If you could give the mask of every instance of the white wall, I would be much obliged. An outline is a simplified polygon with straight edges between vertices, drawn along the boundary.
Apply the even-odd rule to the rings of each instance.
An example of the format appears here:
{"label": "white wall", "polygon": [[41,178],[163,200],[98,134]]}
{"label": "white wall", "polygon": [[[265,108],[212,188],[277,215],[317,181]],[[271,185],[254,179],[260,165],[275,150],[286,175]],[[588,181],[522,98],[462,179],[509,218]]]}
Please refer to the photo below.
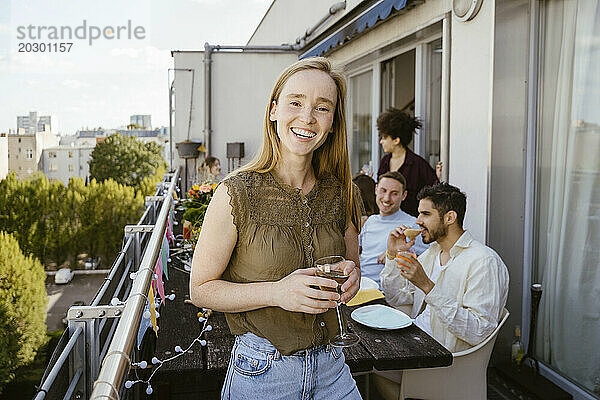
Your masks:
{"label": "white wall", "polygon": [[467,193],[467,212],[465,222],[466,228],[479,240],[485,243],[487,219],[488,173],[492,115],[493,50],[494,42],[494,17],[495,1],[489,0],[483,2],[478,14],[472,21],[460,22],[453,18],[451,32],[450,104],[449,173],[449,182]]}
{"label": "white wall", "polygon": [[264,54],[218,53],[214,55],[213,82],[213,118],[212,153],[221,160],[223,171],[227,173],[226,142],[245,142],[245,155],[242,164],[250,160],[260,148],[262,143],[264,119],[268,100],[276,79],[287,66],[297,61],[296,53],[280,54]]}
{"label": "white wall", "polygon": [[[184,160],[179,158],[176,148],[176,143],[184,141],[188,139],[197,141],[204,141],[204,136],[203,132],[204,126],[204,70],[203,61],[204,53],[200,51],[188,52],[173,52],[174,62],[175,69],[192,69],[194,86],[193,89],[193,98],[190,104],[190,99],[192,84],[192,72],[176,70],[174,73],[174,87],[175,93],[173,106],[175,110],[173,124],[173,166],[174,168],[186,165]],[[190,116],[190,106],[192,111],[191,116],[191,123],[188,137],[188,123]]]}

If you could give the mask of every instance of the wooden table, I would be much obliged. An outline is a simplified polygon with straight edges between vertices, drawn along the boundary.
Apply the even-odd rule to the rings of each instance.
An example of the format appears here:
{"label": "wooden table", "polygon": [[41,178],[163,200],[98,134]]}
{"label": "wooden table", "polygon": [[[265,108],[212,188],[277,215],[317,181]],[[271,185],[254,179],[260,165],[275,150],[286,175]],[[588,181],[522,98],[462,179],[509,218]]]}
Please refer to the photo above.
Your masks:
{"label": "wooden table", "polygon": [[[353,373],[368,372],[374,369],[381,370],[397,370],[448,366],[452,364],[452,353],[415,325],[401,329],[389,331],[376,330],[359,324],[348,318],[350,330],[356,333],[361,339],[360,343],[355,346],[344,348],[344,354],[348,365]],[[207,336],[207,359],[206,366],[208,370],[226,371],[234,338],[230,335],[223,313],[215,312],[211,317],[211,323],[213,329]],[[344,313],[349,317],[350,312],[355,308],[345,308]]]}
{"label": "wooden table", "polygon": [[[350,318],[350,312],[362,305],[353,307],[344,307],[350,330],[358,335],[362,339],[358,345],[344,349],[346,361],[353,372],[362,372],[366,366],[370,370],[374,368],[381,371],[440,367],[452,365],[452,353],[430,336],[415,325],[400,329],[388,331],[377,330],[361,325]],[[368,303],[371,304],[375,303],[386,304],[382,301]]]}
{"label": "wooden table", "polygon": [[[390,331],[381,331],[362,326],[349,318],[350,312],[357,307],[350,308],[343,306],[350,330],[358,334],[362,341],[358,345],[344,349],[345,359],[354,375],[360,375],[374,370],[395,370],[439,367],[452,365],[452,354],[430,336],[414,325],[406,328]],[[208,399],[217,398],[226,372],[234,339],[230,333],[223,313],[215,312],[208,319],[213,329],[202,337],[207,340],[207,347],[195,345],[192,352],[162,366],[155,377],[158,399],[167,398],[187,398],[196,397]],[[189,274],[184,272],[181,265],[174,260],[169,271],[169,279],[166,283],[166,293],[176,293],[177,298],[161,307],[160,329],[154,352],[143,358],[149,360],[153,354],[162,359],[173,355],[175,344],[186,348],[200,331],[201,325],[197,320],[198,308],[184,301],[189,295],[188,290]]]}

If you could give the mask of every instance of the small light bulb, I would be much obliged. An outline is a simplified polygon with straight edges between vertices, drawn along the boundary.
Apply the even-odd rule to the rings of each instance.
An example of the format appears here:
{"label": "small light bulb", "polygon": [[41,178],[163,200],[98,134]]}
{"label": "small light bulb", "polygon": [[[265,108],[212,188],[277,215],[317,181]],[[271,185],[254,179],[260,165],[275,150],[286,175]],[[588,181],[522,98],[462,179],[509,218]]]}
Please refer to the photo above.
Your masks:
{"label": "small light bulb", "polygon": [[111,305],[114,306],[119,305],[120,301],[117,297],[111,299]]}
{"label": "small light bulb", "polygon": [[199,317],[198,320],[201,324],[202,323],[207,320],[205,319],[207,318],[201,317]]}
{"label": "small light bulb", "polygon": [[207,344],[206,340],[201,340],[200,342],[201,346],[206,346]]}
{"label": "small light bulb", "polygon": [[131,278],[129,279],[135,280],[135,279],[137,275],[137,273],[136,272],[131,272],[133,273],[130,273],[129,277]]}
{"label": "small light bulb", "polygon": [[128,380],[128,381],[125,382],[125,387],[128,389],[132,387],[133,385],[133,381]]}
{"label": "small light bulb", "polygon": [[178,345],[176,346],[175,347],[175,352],[179,353],[183,351],[181,347]]}
{"label": "small light bulb", "polygon": [[159,318],[160,316],[159,312],[157,311],[154,313],[156,314],[156,318]]}
{"label": "small light bulb", "polygon": [[207,331],[211,331],[212,330],[212,326],[211,325],[207,325],[205,329]]}
{"label": "small light bulb", "polygon": [[143,315],[144,319],[150,319],[151,315],[151,312],[149,310],[145,310]]}
{"label": "small light bulb", "polygon": [[175,225],[178,225],[180,223],[177,221],[173,221],[174,226]]}
{"label": "small light bulb", "polygon": [[160,361],[157,357],[153,357],[151,361],[153,363],[151,364],[156,364],[160,363]]}
{"label": "small light bulb", "polygon": [[168,258],[167,261],[170,262],[171,262],[171,258]]}
{"label": "small light bulb", "polygon": [[173,292],[172,294],[168,295],[167,298],[172,301],[173,300],[177,297],[176,296]]}
{"label": "small light bulb", "polygon": [[146,388],[146,393],[149,395],[153,393],[153,389],[152,389],[151,385],[148,385],[147,390]]}
{"label": "small light bulb", "polygon": [[143,360],[145,361],[142,361],[139,363],[139,367],[143,369],[147,368],[148,364],[147,361]]}

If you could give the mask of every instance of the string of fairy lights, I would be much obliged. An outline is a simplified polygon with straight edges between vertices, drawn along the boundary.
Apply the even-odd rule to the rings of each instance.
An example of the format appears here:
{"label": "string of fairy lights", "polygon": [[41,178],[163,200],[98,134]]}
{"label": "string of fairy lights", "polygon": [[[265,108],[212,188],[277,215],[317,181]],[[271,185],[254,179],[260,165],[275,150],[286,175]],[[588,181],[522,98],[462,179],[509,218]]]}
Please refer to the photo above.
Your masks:
{"label": "string of fairy lights", "polygon": [[[155,366],[150,376],[146,379],[140,379],[137,375],[137,369],[136,373],[137,380],[127,380],[125,383],[125,388],[130,389],[136,384],[141,383],[146,384],[146,394],[150,395],[154,392],[151,383],[152,378],[163,365],[180,357],[189,352],[193,347],[197,343],[204,347],[207,345],[207,341],[201,337],[207,332],[212,331],[212,326],[207,322],[212,310],[207,309],[202,309],[202,311],[198,313],[198,320],[202,325],[202,329],[198,336],[184,349],[178,345],[174,346],[175,355],[162,360],[155,356],[151,360],[151,364]],[[131,364],[132,367],[136,367],[141,369],[145,369],[149,367],[148,361],[143,360],[139,362],[135,362]]]}
{"label": "string of fairy lights", "polygon": [[[160,317],[158,310],[161,304],[161,297],[164,299],[174,300],[176,296],[172,293],[168,295],[164,295],[164,289],[162,280],[163,268],[165,269],[165,275],[167,279],[166,264],[172,262],[169,256],[168,241],[170,239],[175,247],[181,247],[182,243],[175,241],[172,225],[178,225],[178,223],[173,217],[177,212],[174,207],[179,202],[176,193],[172,192],[174,205],[169,214],[166,232],[167,248],[163,247],[152,278],[153,282],[150,286],[148,296],[145,296],[147,301],[146,309],[143,314],[144,324],[149,328],[148,321],[150,321],[157,336],[159,327],[156,319]],[[149,362],[144,360],[130,364],[134,369],[137,380],[127,380],[124,388],[129,389],[138,384],[146,384],[146,394],[150,395],[154,392],[151,383],[154,376],[164,364],[172,361],[191,351],[193,347],[197,344],[203,347],[207,345],[207,341],[202,338],[205,333],[211,331],[213,327],[207,322],[212,312],[211,310],[203,308],[197,315],[198,321],[202,325],[202,329],[196,338],[184,349],[179,345],[174,346],[175,355],[167,358],[161,359],[155,356]],[[154,368],[147,379],[140,379],[137,373],[138,369],[146,369],[149,368]],[[111,302],[112,305],[123,304],[116,297]],[[154,297],[153,287],[162,295]],[[165,251],[167,255],[163,262],[159,263]],[[135,280],[137,273],[131,273],[130,278]],[[168,196],[168,190],[164,190],[163,194]]]}

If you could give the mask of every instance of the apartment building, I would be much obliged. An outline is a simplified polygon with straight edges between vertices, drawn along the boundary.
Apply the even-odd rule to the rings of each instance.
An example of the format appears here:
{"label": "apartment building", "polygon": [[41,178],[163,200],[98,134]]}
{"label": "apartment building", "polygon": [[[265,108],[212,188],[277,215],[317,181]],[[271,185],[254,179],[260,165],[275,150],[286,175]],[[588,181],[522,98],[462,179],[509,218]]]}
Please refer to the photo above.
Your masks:
{"label": "apartment building", "polygon": [[85,180],[89,178],[89,163],[94,146],[77,146],[73,145],[65,145],[47,148],[43,152],[43,173],[51,180],[58,180],[67,185],[70,178],[81,178]]}
{"label": "apartment building", "polygon": [[39,132],[32,134],[11,134],[7,135],[7,146],[8,172],[14,172],[19,179],[23,179],[28,177],[36,171],[43,170],[43,161],[42,154],[44,149],[51,147],[59,146],[59,137],[51,132]]}

